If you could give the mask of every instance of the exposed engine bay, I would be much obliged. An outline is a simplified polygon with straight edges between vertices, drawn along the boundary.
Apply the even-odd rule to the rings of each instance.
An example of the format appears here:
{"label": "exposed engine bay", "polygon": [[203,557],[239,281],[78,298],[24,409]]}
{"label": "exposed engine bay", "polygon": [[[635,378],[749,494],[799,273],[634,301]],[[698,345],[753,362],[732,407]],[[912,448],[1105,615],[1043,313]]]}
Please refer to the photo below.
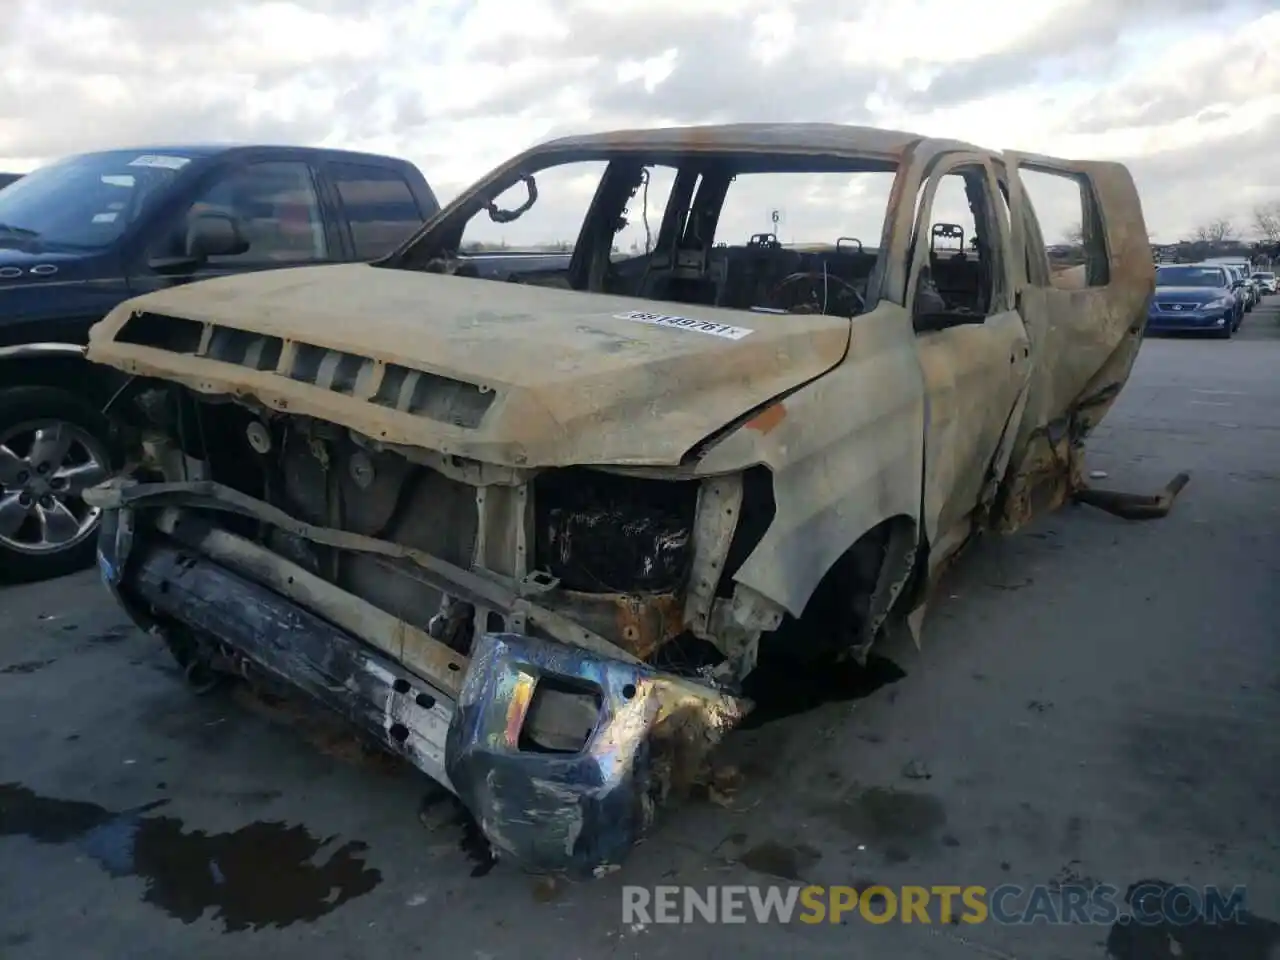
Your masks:
{"label": "exposed engine bay", "polygon": [[[209,481],[262,501],[307,524],[392,543],[435,557],[460,569],[476,569],[523,583],[522,591],[578,622],[641,661],[683,632],[685,592],[695,564],[695,531],[703,482],[649,477],[582,467],[525,471],[496,467],[410,449],[390,449],[323,420],[273,415],[236,403],[199,400],[180,388],[162,387],[141,391],[137,402],[172,432],[152,442],[172,443],[165,479]],[[312,573],[406,621],[423,625],[437,639],[466,656],[477,632],[506,630],[511,614],[432,588],[408,565],[381,556],[329,546],[268,526],[232,518],[225,525]],[[753,477],[750,522],[742,522],[734,551],[727,542],[717,551],[730,559],[704,604],[732,586],[731,574],[769,519],[767,478]],[[541,628],[536,623],[520,625],[536,636]]]}

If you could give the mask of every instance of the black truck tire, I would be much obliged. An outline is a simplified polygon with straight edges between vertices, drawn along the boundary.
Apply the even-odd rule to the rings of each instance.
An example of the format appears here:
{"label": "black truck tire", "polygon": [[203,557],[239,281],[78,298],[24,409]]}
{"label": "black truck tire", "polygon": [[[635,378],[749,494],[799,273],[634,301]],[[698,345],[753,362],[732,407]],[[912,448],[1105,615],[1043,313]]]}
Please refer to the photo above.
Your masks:
{"label": "black truck tire", "polygon": [[98,522],[78,494],[84,487],[106,480],[116,463],[108,419],[90,403],[67,390],[43,386],[24,386],[0,389],[0,582],[18,583],[41,581],[83,570],[95,562]]}

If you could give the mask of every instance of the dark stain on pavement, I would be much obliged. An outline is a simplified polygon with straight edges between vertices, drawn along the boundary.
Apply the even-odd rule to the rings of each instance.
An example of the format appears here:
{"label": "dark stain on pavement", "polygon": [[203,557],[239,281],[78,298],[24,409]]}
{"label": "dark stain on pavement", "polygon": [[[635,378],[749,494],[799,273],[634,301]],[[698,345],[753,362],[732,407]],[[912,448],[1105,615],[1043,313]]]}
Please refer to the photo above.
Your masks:
{"label": "dark stain on pavement", "polygon": [[742,852],[737,858],[738,862],[756,872],[791,880],[802,880],[806,871],[821,859],[821,852],[811,846],[802,843],[792,846],[769,840],[758,844]]}
{"label": "dark stain on pavement", "polygon": [[[1207,918],[1189,900],[1182,908],[1168,902],[1177,897],[1176,886],[1160,880],[1144,880],[1129,886],[1124,899],[1138,916],[1151,918],[1157,922],[1141,922],[1129,916],[1122,916],[1112,927],[1106,942],[1107,957],[1117,960],[1268,960],[1276,955],[1274,951],[1280,943],[1280,924],[1242,909],[1232,918]],[[1201,913],[1188,922],[1179,922],[1174,918]]]}
{"label": "dark stain on pavement", "polygon": [[300,921],[314,921],[350,900],[371,892],[381,881],[381,873],[364,863],[365,844],[350,841],[332,850],[333,837],[317,839],[304,826],[272,822],[253,822],[232,832],[211,834],[198,830],[187,831],[177,818],[145,815],[169,801],[161,800],[118,813],[92,803],[44,797],[19,784],[0,784],[0,836],[25,836],[41,844],[75,844],[113,877],[135,876],[147,881],[143,899],[185,923],[195,922],[211,907],[227,932],[287,926]]}
{"label": "dark stain on pavement", "polygon": [[749,730],[780,719],[808,712],[827,703],[852,701],[867,697],[884,686],[902,680],[907,674],[890,659],[875,654],[869,655],[865,664],[860,665],[851,660],[836,662],[822,658],[806,664],[787,659],[783,669],[768,670],[767,657],[763,652],[761,657],[764,670],[758,667],[743,681],[743,694],[756,705],[737,729]]}
{"label": "dark stain on pavement", "polygon": [[907,840],[931,835],[946,824],[946,811],[940,800],[931,795],[888,787],[870,787],[855,793],[846,799],[828,805],[823,809],[831,818],[846,830],[866,840]]}
{"label": "dark stain on pavement", "polygon": [[946,810],[941,801],[929,794],[879,786],[863,789],[839,800],[821,805],[818,811],[857,839],[880,849],[888,863],[901,863],[920,853],[937,846],[941,841],[938,835],[947,822]]}
{"label": "dark stain on pavement", "polygon": [[19,662],[0,668],[0,674],[31,674],[56,662],[55,658],[54,659],[36,660]]}
{"label": "dark stain on pavement", "polygon": [[126,639],[137,633],[137,628],[127,624],[117,624],[95,633],[88,638],[88,642],[96,644],[114,644]]}

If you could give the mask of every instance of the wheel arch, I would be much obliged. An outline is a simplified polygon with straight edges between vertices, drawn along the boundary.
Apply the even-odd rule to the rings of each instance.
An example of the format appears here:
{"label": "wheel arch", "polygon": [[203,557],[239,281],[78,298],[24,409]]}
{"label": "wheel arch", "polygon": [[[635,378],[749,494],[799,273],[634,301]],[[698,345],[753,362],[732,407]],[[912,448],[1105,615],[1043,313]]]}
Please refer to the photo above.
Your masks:
{"label": "wheel arch", "polygon": [[86,360],[84,346],[67,343],[34,343],[0,348],[0,382],[4,388],[41,386],[61,389],[93,404],[98,410],[102,410],[113,395],[128,378],[124,373]]}
{"label": "wheel arch", "polygon": [[928,550],[916,517],[902,513],[882,518],[855,537],[821,575],[798,615],[792,611],[777,632],[782,643],[804,645],[810,655],[847,654],[864,660],[894,610],[912,609],[923,595],[923,573],[927,568]]}

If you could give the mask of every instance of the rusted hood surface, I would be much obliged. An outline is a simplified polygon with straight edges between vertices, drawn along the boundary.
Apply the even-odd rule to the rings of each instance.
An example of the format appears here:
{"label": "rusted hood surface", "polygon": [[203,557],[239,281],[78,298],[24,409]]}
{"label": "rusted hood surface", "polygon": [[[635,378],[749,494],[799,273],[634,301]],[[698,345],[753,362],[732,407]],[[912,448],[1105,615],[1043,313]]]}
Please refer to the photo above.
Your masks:
{"label": "rusted hood surface", "polygon": [[[361,264],[274,270],[180,286],[125,302],[92,329],[88,358],[132,372],[176,380],[203,392],[253,396],[271,406],[338,422],[382,441],[415,445],[498,463],[534,466],[579,463],[674,464],[703,438],[778,394],[816,377],[840,363],[847,348],[851,321],[835,317],[759,314],[373,267]],[[188,329],[184,347],[155,336],[133,336],[139,312],[194,321],[205,327],[196,347]],[[257,348],[222,349],[221,327],[269,338]],[[404,386],[406,374],[396,366],[427,374]]]}

